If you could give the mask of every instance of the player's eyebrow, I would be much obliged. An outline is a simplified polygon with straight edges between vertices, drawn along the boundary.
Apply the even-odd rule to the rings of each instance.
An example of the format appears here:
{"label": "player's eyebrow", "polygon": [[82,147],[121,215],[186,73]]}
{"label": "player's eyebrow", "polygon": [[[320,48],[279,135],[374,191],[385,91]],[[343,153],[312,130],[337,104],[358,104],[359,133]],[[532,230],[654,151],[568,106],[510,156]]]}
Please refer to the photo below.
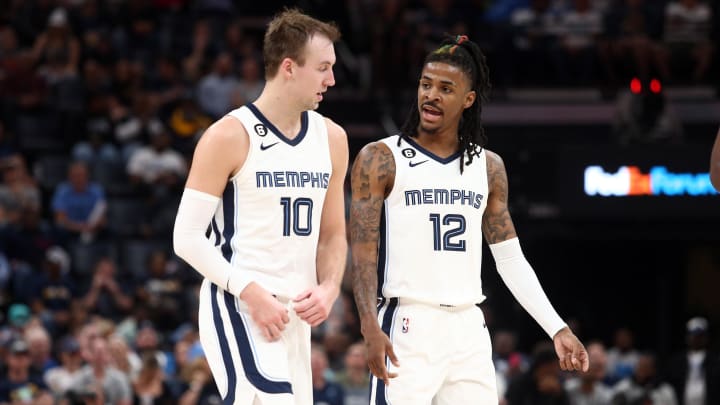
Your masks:
{"label": "player's eyebrow", "polygon": [[[450,80],[440,80],[440,83],[453,86],[456,86],[456,83]],[[423,75],[421,79],[422,80],[433,81],[433,78],[427,75]]]}

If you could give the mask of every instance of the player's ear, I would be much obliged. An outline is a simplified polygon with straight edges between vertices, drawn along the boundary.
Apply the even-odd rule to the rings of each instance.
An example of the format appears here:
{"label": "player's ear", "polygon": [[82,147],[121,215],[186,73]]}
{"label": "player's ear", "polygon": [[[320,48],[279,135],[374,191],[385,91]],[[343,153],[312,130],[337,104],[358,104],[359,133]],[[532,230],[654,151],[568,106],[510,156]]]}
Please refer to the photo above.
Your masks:
{"label": "player's ear", "polygon": [[477,96],[475,91],[470,91],[465,94],[465,99],[463,104],[463,108],[466,109],[473,105]]}
{"label": "player's ear", "polygon": [[281,62],[279,67],[279,71],[284,75],[282,76],[288,77],[292,75],[295,67],[295,62],[290,58],[284,58]]}

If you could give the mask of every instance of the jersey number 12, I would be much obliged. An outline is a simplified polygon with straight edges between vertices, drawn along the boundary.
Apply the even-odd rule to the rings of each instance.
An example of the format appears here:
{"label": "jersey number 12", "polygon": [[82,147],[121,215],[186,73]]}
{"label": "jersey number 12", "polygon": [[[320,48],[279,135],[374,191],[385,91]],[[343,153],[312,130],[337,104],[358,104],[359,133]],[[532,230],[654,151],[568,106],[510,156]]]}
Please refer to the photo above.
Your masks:
{"label": "jersey number 12", "polygon": [[292,233],[299,236],[307,236],[311,234],[312,230],[312,213],[313,203],[312,199],[300,197],[292,201],[291,197],[281,197],[280,203],[283,208],[283,236],[291,236]]}
{"label": "jersey number 12", "polygon": [[[466,229],[466,220],[463,215],[455,214],[447,214],[441,218],[440,214],[435,213],[431,213],[428,219],[432,222],[433,230],[433,247],[435,251],[466,251],[466,242],[464,239],[456,240],[451,239],[463,234]],[[441,226],[453,226],[441,235]]]}

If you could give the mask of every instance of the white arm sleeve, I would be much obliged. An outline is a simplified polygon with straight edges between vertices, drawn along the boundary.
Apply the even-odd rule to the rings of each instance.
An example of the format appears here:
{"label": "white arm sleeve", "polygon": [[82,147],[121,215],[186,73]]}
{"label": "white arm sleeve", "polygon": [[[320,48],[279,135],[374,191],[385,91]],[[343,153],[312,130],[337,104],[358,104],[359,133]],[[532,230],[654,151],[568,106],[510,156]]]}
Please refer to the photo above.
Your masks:
{"label": "white arm sleeve", "polygon": [[544,292],[534,271],[524,256],[520,246],[519,239],[515,237],[489,246],[495,260],[498,272],[503,280],[519,303],[535,320],[552,339],[566,324],[557,313]]}
{"label": "white arm sleeve", "polygon": [[173,234],[173,244],[175,253],[188,263],[207,279],[236,296],[238,296],[252,280],[233,269],[231,265],[205,235],[211,220],[220,201],[219,197],[192,189],[186,188],[183,193],[179,206],[175,222]]}

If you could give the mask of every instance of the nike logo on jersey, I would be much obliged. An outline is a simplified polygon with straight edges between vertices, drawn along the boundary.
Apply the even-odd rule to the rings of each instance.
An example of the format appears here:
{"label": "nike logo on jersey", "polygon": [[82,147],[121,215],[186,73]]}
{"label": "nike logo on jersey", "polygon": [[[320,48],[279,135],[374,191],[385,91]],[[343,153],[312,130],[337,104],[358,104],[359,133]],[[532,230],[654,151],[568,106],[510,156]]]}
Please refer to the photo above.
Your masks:
{"label": "nike logo on jersey", "polygon": [[414,167],[422,164],[428,161],[429,160],[422,160],[424,161],[416,162],[409,162],[409,166],[412,167]]}
{"label": "nike logo on jersey", "polygon": [[270,148],[276,145],[279,142],[277,142],[270,144],[266,145],[262,143],[261,142],[260,149],[264,151],[265,150]]}

